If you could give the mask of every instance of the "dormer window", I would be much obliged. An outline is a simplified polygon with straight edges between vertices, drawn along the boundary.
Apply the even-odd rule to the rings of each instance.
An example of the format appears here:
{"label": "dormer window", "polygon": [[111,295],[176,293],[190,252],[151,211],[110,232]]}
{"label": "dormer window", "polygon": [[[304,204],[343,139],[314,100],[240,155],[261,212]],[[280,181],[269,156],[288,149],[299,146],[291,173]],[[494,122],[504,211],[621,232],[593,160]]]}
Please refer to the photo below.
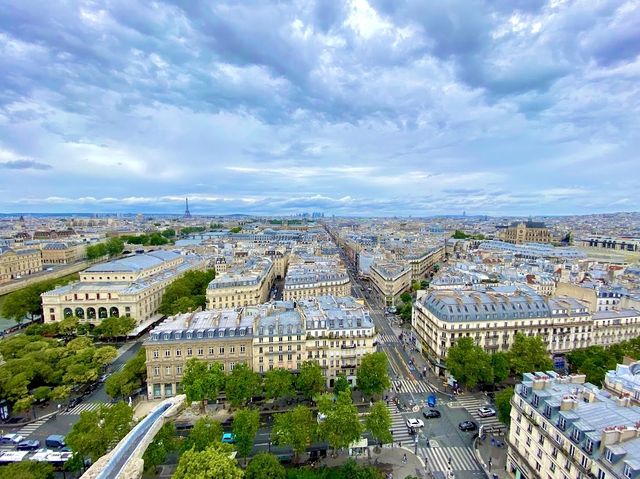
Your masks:
{"label": "dormer window", "polygon": [[566,421],[564,417],[563,416],[559,416],[557,424],[558,428],[564,431],[566,428]]}
{"label": "dormer window", "polygon": [[633,472],[629,464],[625,464],[623,469],[623,473],[624,477],[631,479],[632,477],[632,472]]}
{"label": "dormer window", "polygon": [[174,339],[181,339],[181,332],[175,332],[174,335]]}
{"label": "dormer window", "polygon": [[552,414],[552,408],[547,403],[544,408],[544,415],[548,418],[550,418]]}
{"label": "dormer window", "polygon": [[539,403],[539,396],[536,394],[534,394],[532,398],[532,404],[537,407]]}
{"label": "dormer window", "polygon": [[186,335],[186,339],[192,339],[192,334],[191,332],[187,332]]}
{"label": "dormer window", "polygon": [[218,336],[220,337],[224,337],[224,329],[223,331],[222,329],[218,331]]}
{"label": "dormer window", "polygon": [[613,463],[613,455],[611,450],[610,449],[606,449],[605,457],[608,462]]}
{"label": "dormer window", "polygon": [[169,340],[170,339],[170,335],[169,333],[165,333],[163,336],[164,341],[165,340]]}
{"label": "dormer window", "polygon": [[574,427],[572,433],[572,438],[575,442],[579,442],[580,440],[581,432],[578,428]]}
{"label": "dormer window", "polygon": [[585,451],[590,454],[593,452],[593,442],[591,439],[587,438],[584,448]]}
{"label": "dormer window", "polygon": [[204,338],[203,337],[203,333],[204,332],[200,331],[197,334],[197,338],[200,339]]}

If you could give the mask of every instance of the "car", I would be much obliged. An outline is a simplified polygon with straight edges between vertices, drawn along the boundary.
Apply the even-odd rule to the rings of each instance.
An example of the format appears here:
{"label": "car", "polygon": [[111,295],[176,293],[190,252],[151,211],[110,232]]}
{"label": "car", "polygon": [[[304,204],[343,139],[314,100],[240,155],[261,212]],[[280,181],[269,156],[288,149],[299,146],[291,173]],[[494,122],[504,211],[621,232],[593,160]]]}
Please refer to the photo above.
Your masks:
{"label": "car", "polygon": [[37,440],[24,440],[17,444],[16,449],[22,451],[29,451],[36,450],[40,448],[40,442]]}
{"label": "car", "polygon": [[461,431],[473,431],[477,429],[477,424],[472,421],[463,421],[458,426]]}
{"label": "car", "polygon": [[406,424],[408,428],[420,428],[424,427],[424,423],[422,420],[415,418],[411,418],[407,420]]}
{"label": "car", "polygon": [[494,409],[487,407],[482,407],[477,410],[478,415],[481,417],[491,417],[496,415],[496,411]]}
{"label": "car", "polygon": [[0,443],[3,444],[17,444],[21,442],[25,439],[24,437],[16,433],[9,433],[11,434],[6,434],[1,437],[0,438]]}
{"label": "car", "polygon": [[433,409],[429,409],[429,410],[423,412],[423,416],[427,419],[435,418],[439,418],[441,417],[441,413],[437,410]]}
{"label": "car", "polygon": [[233,433],[224,433],[222,437],[221,442],[231,444],[235,443],[235,437]]}
{"label": "car", "polygon": [[60,435],[50,435],[46,438],[45,442],[45,446],[49,448],[61,448],[65,447],[65,440],[64,436]]}
{"label": "car", "polygon": [[67,410],[69,410],[73,408],[82,402],[83,397],[77,397],[70,400],[67,407]]}
{"label": "car", "polygon": [[107,380],[110,375],[110,373],[105,373],[101,375],[98,381],[99,383],[103,383]]}

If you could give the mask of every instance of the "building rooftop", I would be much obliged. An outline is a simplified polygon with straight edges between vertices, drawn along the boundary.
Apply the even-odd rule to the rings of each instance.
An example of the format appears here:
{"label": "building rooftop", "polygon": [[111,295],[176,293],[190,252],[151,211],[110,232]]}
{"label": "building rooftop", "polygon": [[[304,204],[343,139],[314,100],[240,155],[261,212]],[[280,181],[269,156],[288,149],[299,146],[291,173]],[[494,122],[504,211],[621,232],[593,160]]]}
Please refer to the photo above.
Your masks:
{"label": "building rooftop", "polygon": [[96,264],[83,271],[89,273],[93,272],[98,273],[116,272],[120,273],[125,272],[138,272],[161,265],[166,262],[180,257],[180,254],[170,251],[161,250],[159,251],[154,251],[142,254],[137,254],[129,256],[112,261]]}

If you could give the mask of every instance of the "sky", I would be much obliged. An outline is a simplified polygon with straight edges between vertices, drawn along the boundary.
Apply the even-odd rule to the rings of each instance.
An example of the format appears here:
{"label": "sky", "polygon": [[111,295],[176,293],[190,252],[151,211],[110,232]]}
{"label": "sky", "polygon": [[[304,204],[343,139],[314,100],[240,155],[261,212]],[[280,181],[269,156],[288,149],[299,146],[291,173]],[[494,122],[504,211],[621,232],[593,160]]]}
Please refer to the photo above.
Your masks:
{"label": "sky", "polygon": [[514,215],[574,214],[640,210],[640,1],[606,0],[437,0],[402,0],[146,1],[0,0],[0,212],[183,212],[185,196],[195,214],[293,214],[320,210],[326,214],[375,216],[459,214]]}

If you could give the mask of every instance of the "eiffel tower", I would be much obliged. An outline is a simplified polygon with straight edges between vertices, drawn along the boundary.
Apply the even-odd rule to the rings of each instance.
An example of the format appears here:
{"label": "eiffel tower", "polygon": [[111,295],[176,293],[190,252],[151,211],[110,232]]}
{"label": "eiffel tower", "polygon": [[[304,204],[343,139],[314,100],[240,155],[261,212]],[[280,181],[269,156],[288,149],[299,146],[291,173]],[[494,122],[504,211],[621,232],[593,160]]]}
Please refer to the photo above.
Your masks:
{"label": "eiffel tower", "polygon": [[188,198],[185,198],[186,209],[185,210],[184,217],[186,218],[190,218],[191,216],[191,214],[189,210]]}

